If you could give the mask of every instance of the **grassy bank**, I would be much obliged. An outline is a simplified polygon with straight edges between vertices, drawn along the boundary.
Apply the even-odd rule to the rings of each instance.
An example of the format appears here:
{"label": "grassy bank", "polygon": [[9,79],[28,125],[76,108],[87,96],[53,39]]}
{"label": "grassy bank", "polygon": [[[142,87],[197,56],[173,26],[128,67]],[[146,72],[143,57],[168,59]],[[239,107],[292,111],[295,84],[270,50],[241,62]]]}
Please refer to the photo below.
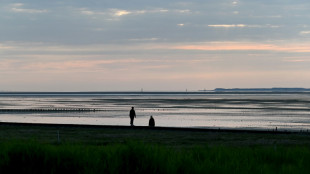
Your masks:
{"label": "grassy bank", "polygon": [[278,134],[244,133],[196,131],[173,131],[165,130],[121,128],[122,129],[112,128],[71,127],[0,125],[0,173],[63,173],[67,172],[74,173],[310,173],[310,151],[309,134]]}
{"label": "grassy bank", "polygon": [[38,125],[2,124],[0,126],[0,141],[17,140],[26,142],[30,140],[34,140],[44,144],[59,143],[57,142],[72,144],[104,145],[116,143],[122,143],[128,141],[135,141],[160,144],[171,146],[178,146],[187,147],[201,145],[218,146],[222,145],[233,146],[241,146],[274,145],[306,145],[310,146],[310,133],[279,133],[273,132],[267,133],[255,132],[249,133],[245,131],[236,132],[224,131],[210,131],[206,130],[194,131],[191,129],[178,129],[172,130],[161,128],[154,129],[137,127],[112,127],[74,126],[52,125],[54,126]]}
{"label": "grassy bank", "polygon": [[0,144],[1,151],[0,154],[0,173],[84,173],[309,173],[310,169],[310,148],[302,146],[293,146],[287,147],[283,146],[233,147],[224,146],[216,147],[203,146],[188,148],[179,148],[153,144],[137,142],[120,143],[101,146],[86,145],[52,144],[41,144],[37,142],[6,142]]}

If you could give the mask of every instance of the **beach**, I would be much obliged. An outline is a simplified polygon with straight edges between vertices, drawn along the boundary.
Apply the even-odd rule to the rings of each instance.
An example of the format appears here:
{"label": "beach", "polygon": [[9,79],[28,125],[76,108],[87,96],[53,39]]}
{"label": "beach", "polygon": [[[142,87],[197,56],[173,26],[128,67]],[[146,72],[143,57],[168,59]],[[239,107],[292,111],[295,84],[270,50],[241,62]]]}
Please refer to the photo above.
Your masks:
{"label": "beach", "polygon": [[101,93],[0,93],[0,122],[35,123],[64,124],[110,125],[121,126],[125,126],[129,125],[129,111],[131,107],[135,107],[137,117],[133,123],[138,126],[146,126],[151,115],[154,117],[157,126],[166,127],[201,128],[214,129],[271,130],[276,129],[284,131],[305,131],[310,130],[310,120],[309,116],[310,110],[310,93],[211,93],[199,92],[191,93],[169,92],[117,93],[113,92]]}

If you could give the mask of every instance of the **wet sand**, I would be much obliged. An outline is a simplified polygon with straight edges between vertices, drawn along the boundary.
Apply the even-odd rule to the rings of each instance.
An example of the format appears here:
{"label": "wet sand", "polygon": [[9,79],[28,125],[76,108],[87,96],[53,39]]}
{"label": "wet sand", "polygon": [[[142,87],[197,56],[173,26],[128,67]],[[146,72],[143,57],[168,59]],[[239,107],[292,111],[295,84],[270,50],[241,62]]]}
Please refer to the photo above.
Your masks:
{"label": "wet sand", "polygon": [[209,129],[245,129],[249,130],[256,129],[267,130],[271,131],[277,128],[280,131],[305,131],[310,130],[310,120],[309,116],[310,106],[310,93],[17,93],[7,94],[0,93],[1,100],[0,105],[0,122],[40,123],[53,124],[78,124],[101,125],[112,125],[125,126],[129,124],[128,111],[133,106],[136,108],[137,118],[134,123],[139,126],[146,126],[151,115],[155,118],[156,124],[165,127],[199,127]]}

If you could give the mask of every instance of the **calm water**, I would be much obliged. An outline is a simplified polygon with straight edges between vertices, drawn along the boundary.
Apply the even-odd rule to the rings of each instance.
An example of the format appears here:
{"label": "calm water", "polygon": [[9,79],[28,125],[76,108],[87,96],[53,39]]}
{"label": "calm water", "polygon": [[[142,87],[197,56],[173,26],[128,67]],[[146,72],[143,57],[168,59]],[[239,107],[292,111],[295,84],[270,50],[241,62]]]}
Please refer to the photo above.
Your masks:
{"label": "calm water", "polygon": [[156,126],[171,127],[205,127],[209,128],[256,129],[275,129],[276,126],[280,130],[305,130],[310,129],[310,93],[280,94],[276,94],[272,93],[268,94],[249,94],[231,93],[229,94],[201,93],[126,93],[55,93],[51,94],[41,93],[32,94],[28,93],[20,93],[12,94],[0,93],[0,122],[54,123],[65,124],[83,124],[106,125],[129,125],[129,110],[134,105],[137,115],[135,121],[135,125],[140,126],[147,126],[150,115],[155,118]]}

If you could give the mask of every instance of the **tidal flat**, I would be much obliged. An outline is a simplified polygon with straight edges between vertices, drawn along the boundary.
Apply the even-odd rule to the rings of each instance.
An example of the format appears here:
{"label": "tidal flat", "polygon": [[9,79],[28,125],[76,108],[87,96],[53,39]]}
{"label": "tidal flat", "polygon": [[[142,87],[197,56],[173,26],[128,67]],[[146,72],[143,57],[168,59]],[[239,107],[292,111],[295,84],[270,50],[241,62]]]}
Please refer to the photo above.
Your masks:
{"label": "tidal flat", "polygon": [[310,130],[310,120],[309,116],[310,106],[310,93],[180,93],[166,92],[136,93],[114,93],[109,93],[14,93],[0,93],[0,122],[37,123],[64,124],[112,125],[121,126],[129,125],[129,120],[128,115],[131,107],[135,107],[137,117],[133,123],[138,126],[146,126],[151,115],[156,119],[156,126],[169,127],[180,127],[224,129],[253,129],[270,130],[274,129],[292,131],[305,131]]}

